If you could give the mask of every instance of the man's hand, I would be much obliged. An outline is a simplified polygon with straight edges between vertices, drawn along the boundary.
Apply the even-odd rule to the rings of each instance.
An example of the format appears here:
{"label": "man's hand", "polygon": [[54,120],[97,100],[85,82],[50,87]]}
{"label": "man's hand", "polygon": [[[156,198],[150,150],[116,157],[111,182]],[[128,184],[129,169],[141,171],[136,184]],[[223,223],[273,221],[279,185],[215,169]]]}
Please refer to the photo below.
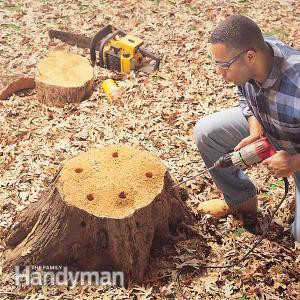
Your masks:
{"label": "man's hand", "polygon": [[262,165],[266,165],[267,167],[272,173],[275,177],[286,177],[291,175],[297,171],[300,170],[300,158],[299,154],[291,154],[285,151],[281,150],[282,151],[279,151],[271,157],[266,159],[262,162],[261,163]]}
{"label": "man's hand", "polygon": [[262,126],[254,116],[250,116],[248,119],[249,127],[250,131],[250,135],[246,138],[241,141],[234,149],[234,151],[236,151],[244,147],[249,144],[250,144],[264,136],[264,131]]}

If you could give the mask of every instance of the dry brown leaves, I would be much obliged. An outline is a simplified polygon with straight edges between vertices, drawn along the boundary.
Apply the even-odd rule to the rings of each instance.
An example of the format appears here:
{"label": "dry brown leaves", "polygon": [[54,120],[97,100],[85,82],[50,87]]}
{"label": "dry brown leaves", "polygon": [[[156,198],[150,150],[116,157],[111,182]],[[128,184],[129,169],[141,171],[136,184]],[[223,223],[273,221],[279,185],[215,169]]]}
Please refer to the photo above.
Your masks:
{"label": "dry brown leaves", "polygon": [[[52,48],[66,48],[83,55],[88,55],[88,51],[65,46],[61,43],[50,41],[47,34],[48,29],[58,29],[91,35],[108,23],[114,24],[144,39],[146,46],[162,57],[161,69],[153,75],[139,74],[120,75],[101,69],[96,70],[98,84],[108,78],[115,78],[125,91],[123,106],[110,106],[101,89],[97,88],[92,97],[78,105],[69,105],[63,108],[45,107],[38,102],[34,92],[21,92],[0,103],[1,138],[0,163],[1,231],[13,223],[16,215],[32,202],[37,200],[40,193],[46,188],[62,162],[90,148],[118,143],[132,145],[140,149],[144,149],[160,157],[164,162],[175,180],[181,180],[196,173],[204,167],[193,141],[193,128],[197,120],[203,116],[223,108],[237,105],[233,87],[225,84],[213,72],[206,49],[206,41],[209,33],[219,20],[233,13],[242,13],[256,20],[265,33],[270,33],[277,36],[289,44],[300,47],[299,20],[300,11],[298,0],[282,1],[215,0],[211,1],[159,1],[116,1],[58,1],[0,1],[1,52],[0,61],[6,72],[34,74],[37,62]],[[144,286],[131,286],[127,289],[111,287],[80,286],[70,290],[65,287],[26,288],[17,290],[9,274],[1,274],[1,290],[19,293],[15,298],[27,293],[27,299],[182,299],[176,279],[176,268],[206,262],[225,263],[243,254],[252,245],[254,236],[245,231],[241,223],[231,217],[218,221],[206,216],[199,219],[196,228],[206,240],[195,237],[162,250],[157,257],[153,253],[149,271],[149,279]],[[186,296],[191,299],[299,299],[299,246],[290,239],[290,225],[293,196],[291,191],[285,205],[277,215],[269,235],[242,268],[236,267],[229,270],[207,270],[190,268],[188,273],[181,275],[181,286]],[[282,182],[269,177],[266,171],[254,168],[248,172],[261,190],[260,207],[263,217],[268,215],[283,193]],[[186,187],[189,194],[188,205],[196,212],[199,201],[220,197],[209,176],[205,175],[201,178],[188,182]],[[0,244],[1,257],[6,246]]]}

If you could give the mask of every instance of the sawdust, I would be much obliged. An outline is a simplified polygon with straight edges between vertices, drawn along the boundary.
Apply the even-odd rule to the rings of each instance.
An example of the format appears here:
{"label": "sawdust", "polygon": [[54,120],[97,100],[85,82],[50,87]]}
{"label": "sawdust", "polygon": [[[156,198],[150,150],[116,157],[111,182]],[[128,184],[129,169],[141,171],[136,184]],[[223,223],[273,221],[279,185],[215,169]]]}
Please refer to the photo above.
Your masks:
{"label": "sawdust", "polygon": [[164,182],[164,176],[166,169],[159,159],[143,151],[125,146],[113,145],[111,146],[95,149],[82,154],[68,161],[62,170],[58,185],[61,191],[63,199],[68,203],[84,210],[98,217],[123,218],[131,215],[134,211],[151,203],[158,194],[162,191]]}

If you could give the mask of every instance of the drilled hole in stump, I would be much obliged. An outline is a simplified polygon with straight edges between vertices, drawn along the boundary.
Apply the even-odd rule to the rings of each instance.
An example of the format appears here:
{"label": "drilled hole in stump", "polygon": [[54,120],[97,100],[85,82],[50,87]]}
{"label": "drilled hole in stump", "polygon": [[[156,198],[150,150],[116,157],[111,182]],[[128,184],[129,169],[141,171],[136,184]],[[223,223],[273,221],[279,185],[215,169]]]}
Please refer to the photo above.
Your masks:
{"label": "drilled hole in stump", "polygon": [[93,194],[89,194],[86,196],[87,200],[91,201],[95,199],[94,198]]}
{"label": "drilled hole in stump", "polygon": [[76,173],[80,173],[84,170],[81,168],[76,168],[75,171]]}
{"label": "drilled hole in stump", "polygon": [[113,158],[117,158],[118,156],[118,152],[113,152],[112,154]]}
{"label": "drilled hole in stump", "polygon": [[125,192],[121,192],[119,195],[119,198],[124,199],[126,199],[126,193]]}
{"label": "drilled hole in stump", "polygon": [[148,172],[145,174],[147,176],[145,177],[152,178],[153,176],[152,172]]}

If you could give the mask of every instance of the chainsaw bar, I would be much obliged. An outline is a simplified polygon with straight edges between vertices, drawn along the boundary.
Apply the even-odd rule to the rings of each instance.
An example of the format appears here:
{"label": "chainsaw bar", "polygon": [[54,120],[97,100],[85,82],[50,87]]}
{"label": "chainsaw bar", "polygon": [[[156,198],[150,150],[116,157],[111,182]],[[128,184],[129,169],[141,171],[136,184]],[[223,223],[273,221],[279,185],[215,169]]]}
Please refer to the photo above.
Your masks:
{"label": "chainsaw bar", "polygon": [[50,39],[51,39],[55,38],[60,40],[71,46],[76,46],[80,48],[90,48],[91,41],[92,39],[84,35],[76,34],[55,30],[49,30],[48,34],[49,34]]}

